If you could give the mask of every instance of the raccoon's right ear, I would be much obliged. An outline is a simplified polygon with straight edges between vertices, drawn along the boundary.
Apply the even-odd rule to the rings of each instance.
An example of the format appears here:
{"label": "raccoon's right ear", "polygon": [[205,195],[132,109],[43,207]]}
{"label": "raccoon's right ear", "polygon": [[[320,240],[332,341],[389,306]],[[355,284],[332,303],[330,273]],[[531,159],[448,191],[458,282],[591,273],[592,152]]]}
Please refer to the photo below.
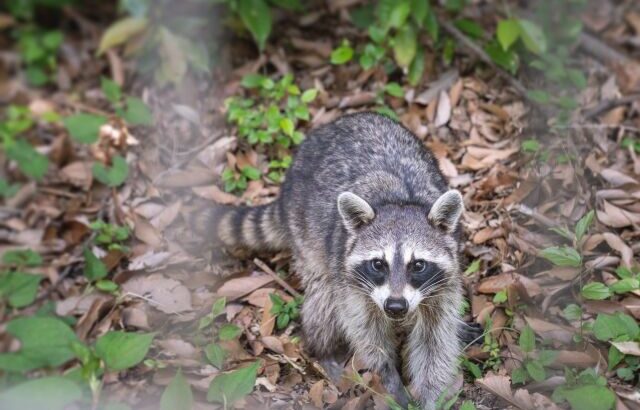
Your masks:
{"label": "raccoon's right ear", "polygon": [[357,195],[347,191],[346,191],[339,194],[337,201],[338,209],[347,230],[352,231],[367,224],[373,220],[375,216],[374,210],[372,208],[366,201]]}
{"label": "raccoon's right ear", "polygon": [[440,196],[433,205],[428,215],[429,221],[435,226],[447,232],[453,232],[456,228],[460,217],[464,208],[463,199],[459,191],[455,190],[449,190]]}

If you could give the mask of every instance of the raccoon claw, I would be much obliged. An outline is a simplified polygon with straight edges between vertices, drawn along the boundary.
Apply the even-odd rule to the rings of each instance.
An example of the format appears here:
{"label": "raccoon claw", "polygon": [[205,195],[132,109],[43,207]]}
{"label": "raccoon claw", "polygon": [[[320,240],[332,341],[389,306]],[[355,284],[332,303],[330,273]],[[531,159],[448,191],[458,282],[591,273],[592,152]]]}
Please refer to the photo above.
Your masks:
{"label": "raccoon claw", "polygon": [[484,333],[484,331],[479,323],[464,323],[460,329],[460,339],[465,346],[469,345],[482,344],[481,340]]}
{"label": "raccoon claw", "polygon": [[319,362],[322,367],[329,378],[334,385],[338,385],[341,380],[344,367],[334,359],[323,359],[319,361]]}

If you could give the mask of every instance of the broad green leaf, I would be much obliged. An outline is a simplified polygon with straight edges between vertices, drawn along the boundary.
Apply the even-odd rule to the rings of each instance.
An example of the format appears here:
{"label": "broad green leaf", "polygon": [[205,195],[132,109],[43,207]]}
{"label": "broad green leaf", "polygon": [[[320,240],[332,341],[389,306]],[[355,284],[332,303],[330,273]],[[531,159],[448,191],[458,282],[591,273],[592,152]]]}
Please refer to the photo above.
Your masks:
{"label": "broad green leaf", "polygon": [[109,293],[113,293],[117,291],[119,287],[118,284],[110,280],[106,280],[102,279],[95,282],[95,286],[98,290]]}
{"label": "broad green leaf", "polygon": [[237,11],[243,23],[252,35],[258,46],[261,52],[264,49],[267,39],[271,31],[272,23],[271,11],[265,0],[237,0]]}
{"label": "broad green leaf", "polygon": [[242,168],[241,173],[246,177],[251,180],[256,180],[260,179],[261,174],[259,170],[257,168],[250,166],[247,165]]}
{"label": "broad green leaf", "polygon": [[130,333],[122,331],[110,331],[98,339],[95,346],[96,355],[104,361],[106,366],[111,370],[122,370],[133,367],[139,363],[145,358],[155,334],[151,333],[146,334],[140,333]]}
{"label": "broad green leaf", "polygon": [[261,75],[257,74],[248,74],[243,77],[241,81],[241,85],[246,88],[256,88],[261,86],[265,77]]}
{"label": "broad green leaf", "polygon": [[476,410],[476,408],[474,404],[470,401],[469,400],[465,400],[461,405],[459,408],[459,410]]}
{"label": "broad green leaf", "polygon": [[506,51],[516,42],[520,35],[520,26],[517,20],[511,19],[504,20],[500,20],[497,27],[496,36],[498,41],[502,48]]}
{"label": "broad green leaf", "polygon": [[609,285],[610,290],[616,293],[621,294],[640,289],[640,280],[635,278],[625,278],[620,280]]}
{"label": "broad green leaf", "polygon": [[640,336],[640,329],[636,321],[631,316],[618,312],[612,315],[606,314],[599,314],[596,319],[593,325],[593,332],[598,340],[605,341],[614,340],[620,338],[624,338],[628,340],[633,340]]}
{"label": "broad green leaf", "polygon": [[475,259],[467,268],[464,273],[465,276],[469,276],[479,271],[481,266],[481,260],[479,259]]}
{"label": "broad green leaf", "polygon": [[505,51],[496,41],[491,41],[487,43],[484,49],[494,63],[513,74],[517,72],[520,64],[520,60],[517,53],[512,50]]}
{"label": "broad green leaf", "polygon": [[289,118],[282,118],[280,121],[279,126],[280,124],[280,129],[288,136],[292,136],[292,135],[294,131],[294,125],[293,121]]}
{"label": "broad green leaf", "polygon": [[242,332],[241,328],[233,324],[225,324],[220,327],[218,335],[219,339],[224,341],[238,338]]}
{"label": "broad green leaf", "polygon": [[614,369],[624,358],[624,354],[617,349],[614,345],[611,345],[608,352],[608,370],[610,371]]}
{"label": "broad green leaf", "polygon": [[339,47],[333,50],[331,54],[330,59],[331,63],[335,65],[339,65],[344,64],[348,62],[353,58],[354,50],[348,44],[344,44]]}
{"label": "broad green leaf", "polygon": [[350,13],[351,20],[358,29],[365,30],[369,27],[375,22],[375,18],[373,5],[369,4],[364,4],[363,6],[351,8],[349,13]]}
{"label": "broad green leaf", "polygon": [[607,286],[602,283],[598,282],[592,282],[584,285],[581,291],[582,296],[587,299],[594,300],[603,300],[609,298],[611,295],[611,291]]}
{"label": "broad green leaf", "polygon": [[564,267],[577,267],[581,266],[582,260],[581,256],[576,249],[565,246],[560,247],[552,247],[544,249],[538,255],[548,260],[557,266]]}
{"label": "broad green leaf", "polygon": [[4,198],[8,198],[12,197],[18,192],[20,188],[20,184],[14,183],[10,183],[6,180],[4,178],[0,178],[0,197]]}
{"label": "broad green leaf", "polygon": [[101,88],[107,99],[113,104],[117,103],[121,99],[122,95],[121,89],[119,85],[110,79],[105,77],[101,77]]}
{"label": "broad green leaf", "polygon": [[538,55],[546,52],[547,48],[547,41],[544,33],[538,25],[528,20],[520,19],[518,21],[520,28],[520,36],[526,48],[533,53]]}
{"label": "broad green leaf", "polygon": [[527,91],[527,97],[531,100],[537,103],[542,104],[547,104],[549,103],[551,99],[549,93],[545,91],[541,90],[531,90]]}
{"label": "broad green leaf", "polygon": [[546,380],[546,373],[544,368],[540,362],[535,360],[531,360],[526,362],[525,366],[528,373],[533,380],[540,382]]}
{"label": "broad green leaf", "polygon": [[10,159],[16,161],[20,170],[26,175],[37,180],[41,180],[47,172],[49,164],[47,156],[44,155],[35,150],[33,146],[26,140],[21,138],[10,143],[5,142],[4,147],[5,154]]}
{"label": "broad green leaf", "polygon": [[410,2],[411,16],[418,27],[422,28],[424,24],[427,14],[431,12],[430,7],[429,0],[411,0]]}
{"label": "broad green leaf", "polygon": [[614,393],[604,386],[594,385],[586,385],[570,389],[563,390],[560,396],[569,402],[573,410],[608,410],[612,409],[616,401]]}
{"label": "broad green leaf", "polygon": [[7,298],[9,303],[12,307],[19,308],[25,307],[31,304],[35,300],[40,281],[42,280],[42,276],[33,274],[18,272],[8,272],[4,273],[0,273],[0,299],[4,299]]}
{"label": "broad green leaf", "polygon": [[65,118],[63,122],[71,137],[75,140],[81,143],[91,144],[98,140],[100,128],[108,122],[107,118],[99,115],[80,113]]}
{"label": "broad green leaf", "polygon": [[212,380],[207,393],[207,400],[211,402],[224,403],[227,407],[252,392],[254,387],[258,370],[261,363],[257,361],[251,365],[240,369],[218,375]]}
{"label": "broad green leaf", "polygon": [[225,351],[223,349],[219,344],[215,343],[209,343],[204,349],[205,354],[210,363],[218,369],[222,369],[226,355]]}
{"label": "broad green leaf", "polygon": [[595,213],[593,209],[586,214],[578,221],[576,225],[575,230],[576,242],[580,242],[583,237],[587,232],[589,228],[593,222]]}
{"label": "broad green leaf", "polygon": [[147,105],[140,99],[135,97],[126,97],[126,108],[123,117],[129,124],[134,125],[144,125],[148,126],[153,125],[153,116]]}
{"label": "broad green leaf", "polygon": [[387,83],[384,87],[384,91],[388,94],[395,97],[400,98],[404,97],[404,91],[402,87],[402,86],[395,82],[389,82],[391,83]]}
{"label": "broad green leaf", "polygon": [[108,272],[106,267],[99,258],[96,257],[90,249],[86,248],[83,250],[83,254],[85,261],[85,265],[84,274],[87,279],[92,282],[103,278],[107,276]]}
{"label": "broad green leaf", "polygon": [[110,187],[116,187],[124,183],[128,175],[128,166],[124,158],[119,155],[115,155],[112,160],[113,165],[108,168],[104,165],[100,163],[95,163],[93,167],[93,174],[96,179],[102,183]]}
{"label": "broad green leaf", "polygon": [[513,384],[524,384],[527,380],[527,372],[525,368],[524,367],[520,367],[515,369],[512,371],[511,377]]}
{"label": "broad green leaf", "polygon": [[538,152],[540,148],[540,144],[538,140],[532,139],[528,139],[521,142],[521,148],[523,152],[532,153]]}
{"label": "broad green leaf", "polygon": [[301,97],[302,102],[307,104],[313,101],[316,97],[318,93],[318,90],[314,88],[306,90],[305,90]]}
{"label": "broad green leaf", "polygon": [[569,79],[575,87],[581,90],[587,87],[587,80],[584,74],[581,70],[577,69],[568,69],[567,71],[567,75]]}
{"label": "broad green leaf", "polygon": [[439,40],[439,27],[435,13],[432,11],[427,14],[425,22],[425,28],[427,32],[433,41],[436,42]]}
{"label": "broad green leaf", "polygon": [[582,316],[583,312],[581,307],[575,304],[568,304],[563,310],[563,315],[567,320],[574,321],[579,320]]}
{"label": "broad green leaf", "polygon": [[395,37],[393,46],[394,58],[398,65],[403,68],[407,68],[416,56],[417,50],[417,31],[410,25],[408,25],[399,30]]}
{"label": "broad green leaf", "polygon": [[179,369],[174,377],[161,396],[160,405],[160,410],[192,410],[193,404],[193,394],[190,385]]}
{"label": "broad green leaf", "polygon": [[409,0],[396,0],[395,4],[391,11],[389,19],[386,23],[387,23],[387,27],[397,28],[398,29],[405,26],[405,23],[411,11],[411,5]]}
{"label": "broad green leaf", "polygon": [[424,49],[419,45],[415,56],[409,68],[408,79],[409,84],[413,86],[418,85],[421,81],[424,73],[425,65],[425,54]]}
{"label": "broad green leaf", "polygon": [[24,250],[16,250],[8,251],[3,254],[2,259],[3,264],[7,265],[16,266],[22,266],[33,267],[42,265],[42,257],[36,252],[30,249]]}
{"label": "broad green leaf", "polygon": [[484,35],[484,30],[479,24],[472,20],[468,19],[459,19],[454,22],[455,26],[470,37],[474,39],[481,39]]}
{"label": "broad green leaf", "polygon": [[528,353],[532,352],[535,347],[535,334],[532,328],[528,325],[523,328],[520,334],[519,339],[519,346],[523,352]]}
{"label": "broad green leaf", "polygon": [[29,380],[0,393],[0,408],[5,409],[17,409],[34,410],[38,409],[57,410],[62,410],[71,404],[82,398],[82,391],[76,383],[66,378],[62,377],[52,376]]}
{"label": "broad green leaf", "polygon": [[214,318],[218,316],[223,313],[226,305],[226,297],[222,297],[218,299],[215,302],[212,307],[211,314]]}
{"label": "broad green leaf", "polygon": [[14,365],[19,361],[27,367],[18,370],[23,371],[45,367],[58,367],[75,357],[71,344],[79,342],[75,334],[66,323],[59,319],[51,317],[25,317],[12,320],[7,325],[7,331],[21,341],[21,349],[16,353],[10,353],[0,354],[0,368],[6,368],[5,364]]}
{"label": "broad green leaf", "polygon": [[557,357],[557,352],[552,350],[543,350],[539,352],[537,359],[543,366],[549,366],[554,363]]}
{"label": "broad green leaf", "polygon": [[119,45],[127,41],[132,37],[143,31],[147,26],[147,20],[144,18],[127,17],[114,23],[103,33],[98,49],[98,55],[102,54],[108,49]]}

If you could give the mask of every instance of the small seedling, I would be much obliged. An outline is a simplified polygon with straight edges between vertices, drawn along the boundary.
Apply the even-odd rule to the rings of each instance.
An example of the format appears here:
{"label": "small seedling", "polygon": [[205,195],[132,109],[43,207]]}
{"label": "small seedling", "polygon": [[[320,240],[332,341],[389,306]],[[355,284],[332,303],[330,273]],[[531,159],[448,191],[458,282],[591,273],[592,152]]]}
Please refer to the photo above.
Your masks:
{"label": "small seedling", "polygon": [[302,297],[296,297],[287,303],[278,295],[272,292],[269,296],[273,305],[270,312],[276,317],[276,327],[279,329],[284,329],[292,320],[296,320],[299,316],[300,312],[300,307],[302,303]]}
{"label": "small seedling", "polygon": [[100,245],[106,246],[110,250],[119,250],[125,252],[129,250],[123,243],[130,238],[130,229],[126,226],[120,226],[108,223],[98,219],[90,224],[90,228],[95,231],[97,231],[95,242]]}

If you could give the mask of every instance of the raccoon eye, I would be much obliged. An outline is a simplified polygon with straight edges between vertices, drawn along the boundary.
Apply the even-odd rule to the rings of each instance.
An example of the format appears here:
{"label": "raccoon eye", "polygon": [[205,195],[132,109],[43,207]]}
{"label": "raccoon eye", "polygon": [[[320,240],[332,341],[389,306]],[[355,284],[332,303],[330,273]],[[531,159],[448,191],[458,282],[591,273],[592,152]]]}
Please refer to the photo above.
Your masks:
{"label": "raccoon eye", "polygon": [[384,261],[383,261],[379,259],[372,259],[370,263],[373,270],[377,272],[379,272],[383,270],[385,265]]}
{"label": "raccoon eye", "polygon": [[412,269],[413,273],[422,273],[426,270],[427,266],[426,262],[422,260],[417,260],[412,263],[411,271]]}

